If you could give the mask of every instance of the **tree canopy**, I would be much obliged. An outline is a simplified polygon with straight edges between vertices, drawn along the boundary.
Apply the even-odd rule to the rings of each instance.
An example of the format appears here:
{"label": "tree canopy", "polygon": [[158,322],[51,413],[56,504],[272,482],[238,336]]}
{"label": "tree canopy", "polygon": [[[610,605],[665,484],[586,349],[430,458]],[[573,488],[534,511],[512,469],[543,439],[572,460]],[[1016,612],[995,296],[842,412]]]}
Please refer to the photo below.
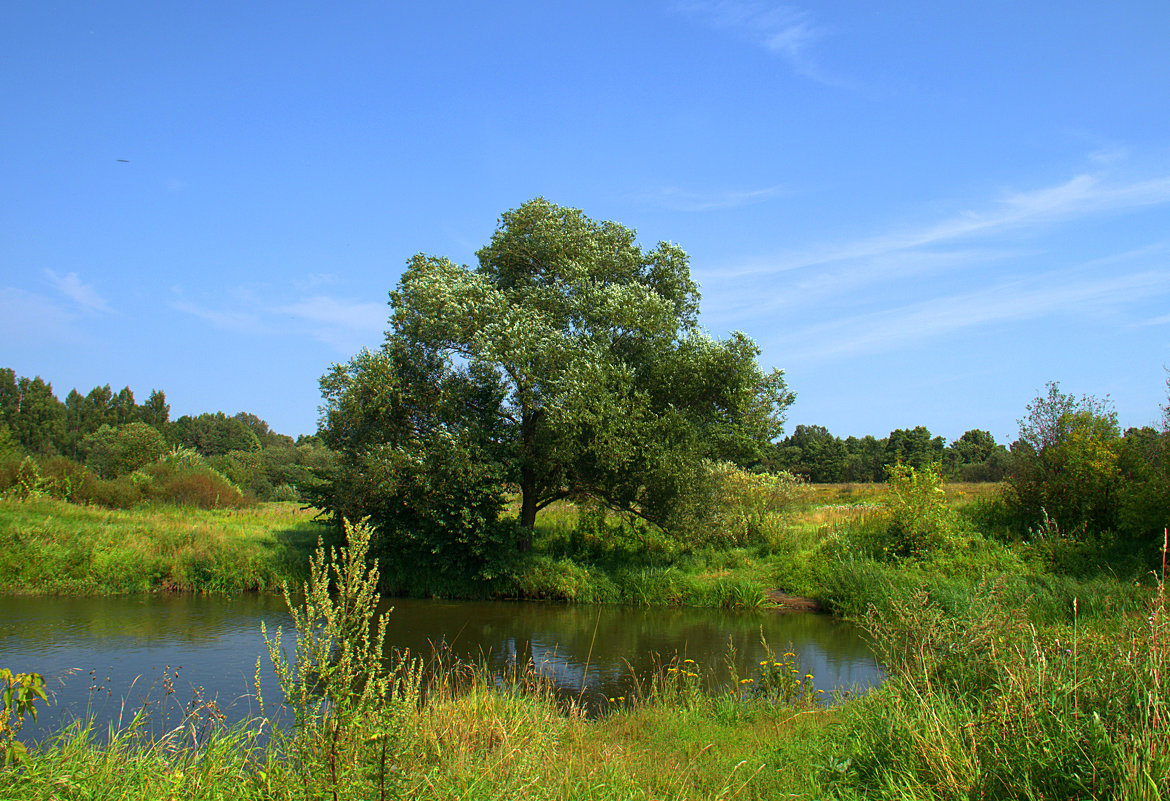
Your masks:
{"label": "tree canopy", "polygon": [[779,370],[765,372],[757,365],[758,347],[742,333],[716,340],[698,329],[699,293],[683,249],[665,241],[648,250],[637,245],[635,232],[617,223],[593,221],[581,212],[537,199],[504,214],[490,242],[478,251],[475,269],[424,253],[413,256],[390,298],[391,316],[383,348],[336,367],[321,380],[325,401],[321,435],[352,469],[347,482],[344,469],[332,489],[335,509],[352,503],[372,474],[381,476],[379,490],[369,496],[367,508],[386,508],[386,499],[409,495],[408,486],[436,450],[461,452],[485,491],[503,481],[520,489],[520,548],[526,547],[537,512],[558,499],[591,500],[667,527],[683,525],[707,459],[757,463],[781,432],[784,412],[793,399]]}

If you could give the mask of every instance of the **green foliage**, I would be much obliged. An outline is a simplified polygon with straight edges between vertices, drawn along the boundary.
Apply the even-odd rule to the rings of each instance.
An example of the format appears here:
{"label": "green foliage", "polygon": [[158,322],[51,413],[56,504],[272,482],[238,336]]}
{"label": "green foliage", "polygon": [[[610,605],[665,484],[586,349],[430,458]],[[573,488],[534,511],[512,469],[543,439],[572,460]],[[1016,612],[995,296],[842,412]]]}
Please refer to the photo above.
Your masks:
{"label": "green foliage", "polygon": [[32,379],[24,377],[17,378],[11,369],[0,369],[0,422],[7,426],[13,438],[27,454],[55,454],[66,433],[66,408],[53,394],[52,386],[39,377]]}
{"label": "green foliage", "polygon": [[1113,529],[1117,522],[1117,492],[1121,477],[1119,466],[1120,434],[1115,413],[1109,403],[1088,396],[1078,399],[1060,391],[1059,384],[1048,383],[1047,395],[1036,397],[1027,407],[1028,414],[1020,423],[1020,437],[1013,450],[1014,463],[1007,477],[1007,498],[1020,519],[1028,525],[1037,525],[1045,514],[1068,536],[1080,537]]}
{"label": "green foliage", "polygon": [[854,526],[848,539],[866,555],[880,560],[893,558],[922,557],[935,551],[952,537],[955,531],[956,521],[947,499],[943,479],[936,465],[928,465],[920,469],[907,465],[897,464],[889,469],[889,476],[880,514],[866,517]]}
{"label": "green foliage", "polygon": [[[764,374],[757,365],[758,348],[741,333],[719,342],[697,331],[698,294],[682,250],[665,242],[645,252],[627,228],[537,199],[503,215],[491,242],[479,251],[476,270],[434,256],[415,255],[391,297],[392,315],[385,345],[379,353],[364,352],[321,379],[325,405],[321,436],[341,459],[318,486],[302,486],[307,498],[337,515],[370,519],[387,542],[422,545],[422,569],[451,568],[486,575],[497,571],[484,560],[508,541],[527,551],[537,512],[560,499],[590,500],[671,529],[697,529],[707,520],[702,501],[710,494],[708,457],[755,463],[779,431],[784,410],[792,400],[779,370]],[[505,483],[520,489],[519,536],[496,520]]]}
{"label": "green foliage", "polygon": [[1149,427],[1128,429],[1122,439],[1118,461],[1122,478],[1118,494],[1118,535],[1122,545],[1145,558],[1147,564],[1157,567],[1161,537],[1170,525],[1170,376],[1167,380],[1167,405],[1162,407],[1163,417],[1160,429]]}
{"label": "green foliage", "polygon": [[784,461],[793,469],[810,481],[816,483],[829,483],[842,481],[845,475],[849,452],[845,442],[834,436],[824,426],[810,425],[798,425],[793,432],[782,442],[781,447],[785,449]]}
{"label": "green foliage", "polygon": [[919,470],[938,463],[942,458],[944,447],[943,437],[931,437],[930,431],[921,425],[912,429],[896,429],[889,434],[886,444],[887,464],[892,466],[904,464]]}
{"label": "green foliage", "polygon": [[953,520],[943,486],[944,481],[935,465],[928,464],[917,469],[909,465],[897,465],[890,469],[889,491],[886,497],[886,507],[888,518],[889,553],[898,556],[920,555],[935,549],[945,542],[953,532]]}
{"label": "green foliage", "polygon": [[0,423],[0,463],[18,459],[23,456],[23,452],[19,445],[13,437],[11,432],[5,423]]}
{"label": "green foliage", "polygon": [[778,521],[802,496],[803,485],[800,479],[788,473],[769,474],[748,472],[724,461],[710,466],[714,496],[711,505],[710,524],[687,538],[689,543],[734,546],[766,544],[778,539],[780,535]]}
{"label": "green foliage", "polygon": [[770,469],[785,469],[805,477],[812,483],[860,482],[879,482],[885,480],[889,468],[898,464],[907,464],[918,469],[930,464],[941,464],[941,470],[946,476],[968,482],[998,482],[1002,479],[1012,459],[1006,448],[997,444],[990,433],[978,429],[970,430],[945,448],[942,437],[932,437],[928,429],[921,426],[910,429],[896,429],[880,440],[872,436],[838,438],[822,426],[799,425],[763,463]]}
{"label": "green foliage", "polygon": [[44,498],[73,499],[75,494],[86,481],[86,470],[75,463],[60,457],[28,457],[0,461],[0,493],[8,497],[24,500]]}
{"label": "green foliage", "polygon": [[251,426],[245,420],[238,417],[229,417],[221,411],[214,414],[206,413],[193,417],[184,415],[174,422],[169,430],[169,437],[173,444],[194,449],[204,456],[214,456],[228,453],[232,451],[255,451],[261,448],[260,440]]}
{"label": "green foliage", "polygon": [[0,668],[0,750],[3,754],[5,766],[23,760],[28,752],[25,745],[14,738],[21,728],[25,717],[31,717],[35,723],[37,716],[36,701],[49,702],[44,677],[37,673],[14,673],[7,668]]}
{"label": "green foliage", "polygon": [[[396,726],[417,701],[422,666],[407,655],[400,657],[388,674],[383,668],[384,642],[390,611],[378,614],[378,570],[366,560],[373,530],[364,525],[353,526],[342,520],[347,545],[333,549],[318,543],[300,601],[295,602],[286,585],[283,592],[293,623],[295,655],[291,661],[283,649],[281,628],[271,640],[263,633],[287,705],[294,712],[294,729],[285,746],[300,765],[322,764],[321,776],[304,770],[305,793],[322,784],[336,799],[355,769],[360,769],[363,752],[394,737]],[[379,749],[384,773],[387,748]],[[276,737],[286,739],[284,732],[277,728]]]}
{"label": "green foliage", "polygon": [[85,457],[86,466],[102,478],[114,478],[137,470],[158,460],[167,449],[162,435],[156,428],[141,422],[131,422],[116,429],[104,424],[95,432],[85,436],[80,445],[80,451]]}
{"label": "green foliage", "polygon": [[489,582],[503,571],[514,554],[518,534],[514,521],[499,519],[504,503],[499,465],[478,457],[475,450],[439,431],[410,446],[384,447],[371,452],[362,459],[360,482],[353,480],[365,497],[377,498],[366,510],[370,524],[378,530],[377,550],[383,557],[393,586],[409,586],[408,575],[419,572],[460,581]]}
{"label": "green foliage", "polygon": [[205,509],[224,508],[239,508],[252,501],[220,474],[209,467],[180,469],[165,463],[148,466],[144,471],[150,482],[143,485],[144,495],[151,500],[185,506],[191,506]]}

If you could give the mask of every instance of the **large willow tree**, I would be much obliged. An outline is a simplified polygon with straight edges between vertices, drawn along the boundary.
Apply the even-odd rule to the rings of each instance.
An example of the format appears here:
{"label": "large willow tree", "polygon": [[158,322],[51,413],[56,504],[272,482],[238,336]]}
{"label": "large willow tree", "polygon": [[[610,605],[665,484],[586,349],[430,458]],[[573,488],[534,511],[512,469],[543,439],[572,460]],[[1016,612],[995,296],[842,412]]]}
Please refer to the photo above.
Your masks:
{"label": "large willow tree", "polygon": [[[476,269],[422,253],[412,258],[390,300],[392,312],[383,350],[334,367],[321,381],[326,402],[321,432],[351,467],[348,479],[334,483],[335,503],[352,514],[364,511],[346,500],[427,515],[425,493],[401,504],[397,496],[421,481],[438,500],[484,496],[445,485],[433,475],[459,464],[451,481],[504,482],[520,490],[519,548],[527,549],[538,511],[558,499],[591,500],[669,528],[686,527],[713,458],[751,464],[781,431],[784,411],[792,400],[781,371],[761,372],[754,343],[741,333],[719,341],[698,330],[699,291],[690,277],[687,254],[670,242],[643,251],[631,229],[537,199],[504,214],[490,242],[478,252]],[[434,449],[441,450],[443,465],[435,464]],[[485,522],[478,513],[465,519]]]}

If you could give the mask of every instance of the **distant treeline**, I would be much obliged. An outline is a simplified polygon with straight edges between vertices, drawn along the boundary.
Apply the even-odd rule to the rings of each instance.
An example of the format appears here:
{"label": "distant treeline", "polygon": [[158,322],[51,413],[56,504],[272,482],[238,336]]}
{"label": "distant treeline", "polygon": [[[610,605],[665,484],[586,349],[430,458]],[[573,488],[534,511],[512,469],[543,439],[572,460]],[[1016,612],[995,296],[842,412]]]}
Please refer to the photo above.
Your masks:
{"label": "distant treeline", "polygon": [[291,437],[273,432],[262,418],[243,411],[231,417],[220,411],[170,420],[170,410],[163,390],[153,389],[145,403],[139,404],[128,386],[115,393],[109,384],[93,388],[86,396],[73,388],[63,402],[56,397],[50,384],[39,378],[17,377],[13,369],[1,368],[0,373],[0,461],[12,462],[25,456],[63,458],[81,465],[102,481],[115,481],[169,457],[170,462],[210,471],[257,500],[297,500],[297,487],[311,480],[313,468],[327,468],[332,462],[332,453],[314,436]]}
{"label": "distant treeline", "polygon": [[785,470],[801,476],[814,483],[886,482],[890,467],[900,464],[920,469],[933,464],[948,478],[968,482],[998,482],[1004,478],[1012,463],[1013,454],[1006,446],[997,443],[991,433],[978,429],[970,430],[948,445],[942,436],[933,436],[926,427],[920,426],[910,429],[897,429],[881,439],[871,436],[842,438],[835,436],[825,427],[816,425],[798,425],[792,434],[778,443],[774,458],[766,467],[773,470]]}

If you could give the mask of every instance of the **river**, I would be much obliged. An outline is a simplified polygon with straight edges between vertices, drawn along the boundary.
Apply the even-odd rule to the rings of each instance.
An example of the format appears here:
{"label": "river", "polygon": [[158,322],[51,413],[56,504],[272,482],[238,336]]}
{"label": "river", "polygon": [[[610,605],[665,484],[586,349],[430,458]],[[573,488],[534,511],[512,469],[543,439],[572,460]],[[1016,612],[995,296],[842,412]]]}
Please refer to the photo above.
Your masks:
{"label": "river", "polygon": [[[125,722],[148,703],[152,725],[161,731],[181,720],[184,709],[195,698],[213,699],[231,722],[256,713],[253,684],[259,657],[262,689],[269,704],[280,698],[260,629],[262,620],[271,633],[284,626],[286,645],[291,645],[290,619],[280,596],[248,594],[231,598],[187,595],[103,598],[0,597],[0,666],[19,672],[37,671],[46,677],[55,701],[24,736],[39,740],[90,713],[102,731],[110,723]],[[456,657],[483,662],[498,670],[530,661],[562,694],[582,697],[596,709],[629,692],[634,676],[643,676],[670,657],[690,658],[715,675],[724,675],[729,645],[733,645],[741,675],[748,676],[764,655],[761,633],[775,652],[795,651],[803,673],[813,673],[818,689],[861,691],[881,680],[881,670],[856,627],[823,615],[701,609],[576,606],[528,602],[477,602],[394,599],[387,645],[426,656],[443,647]]]}

